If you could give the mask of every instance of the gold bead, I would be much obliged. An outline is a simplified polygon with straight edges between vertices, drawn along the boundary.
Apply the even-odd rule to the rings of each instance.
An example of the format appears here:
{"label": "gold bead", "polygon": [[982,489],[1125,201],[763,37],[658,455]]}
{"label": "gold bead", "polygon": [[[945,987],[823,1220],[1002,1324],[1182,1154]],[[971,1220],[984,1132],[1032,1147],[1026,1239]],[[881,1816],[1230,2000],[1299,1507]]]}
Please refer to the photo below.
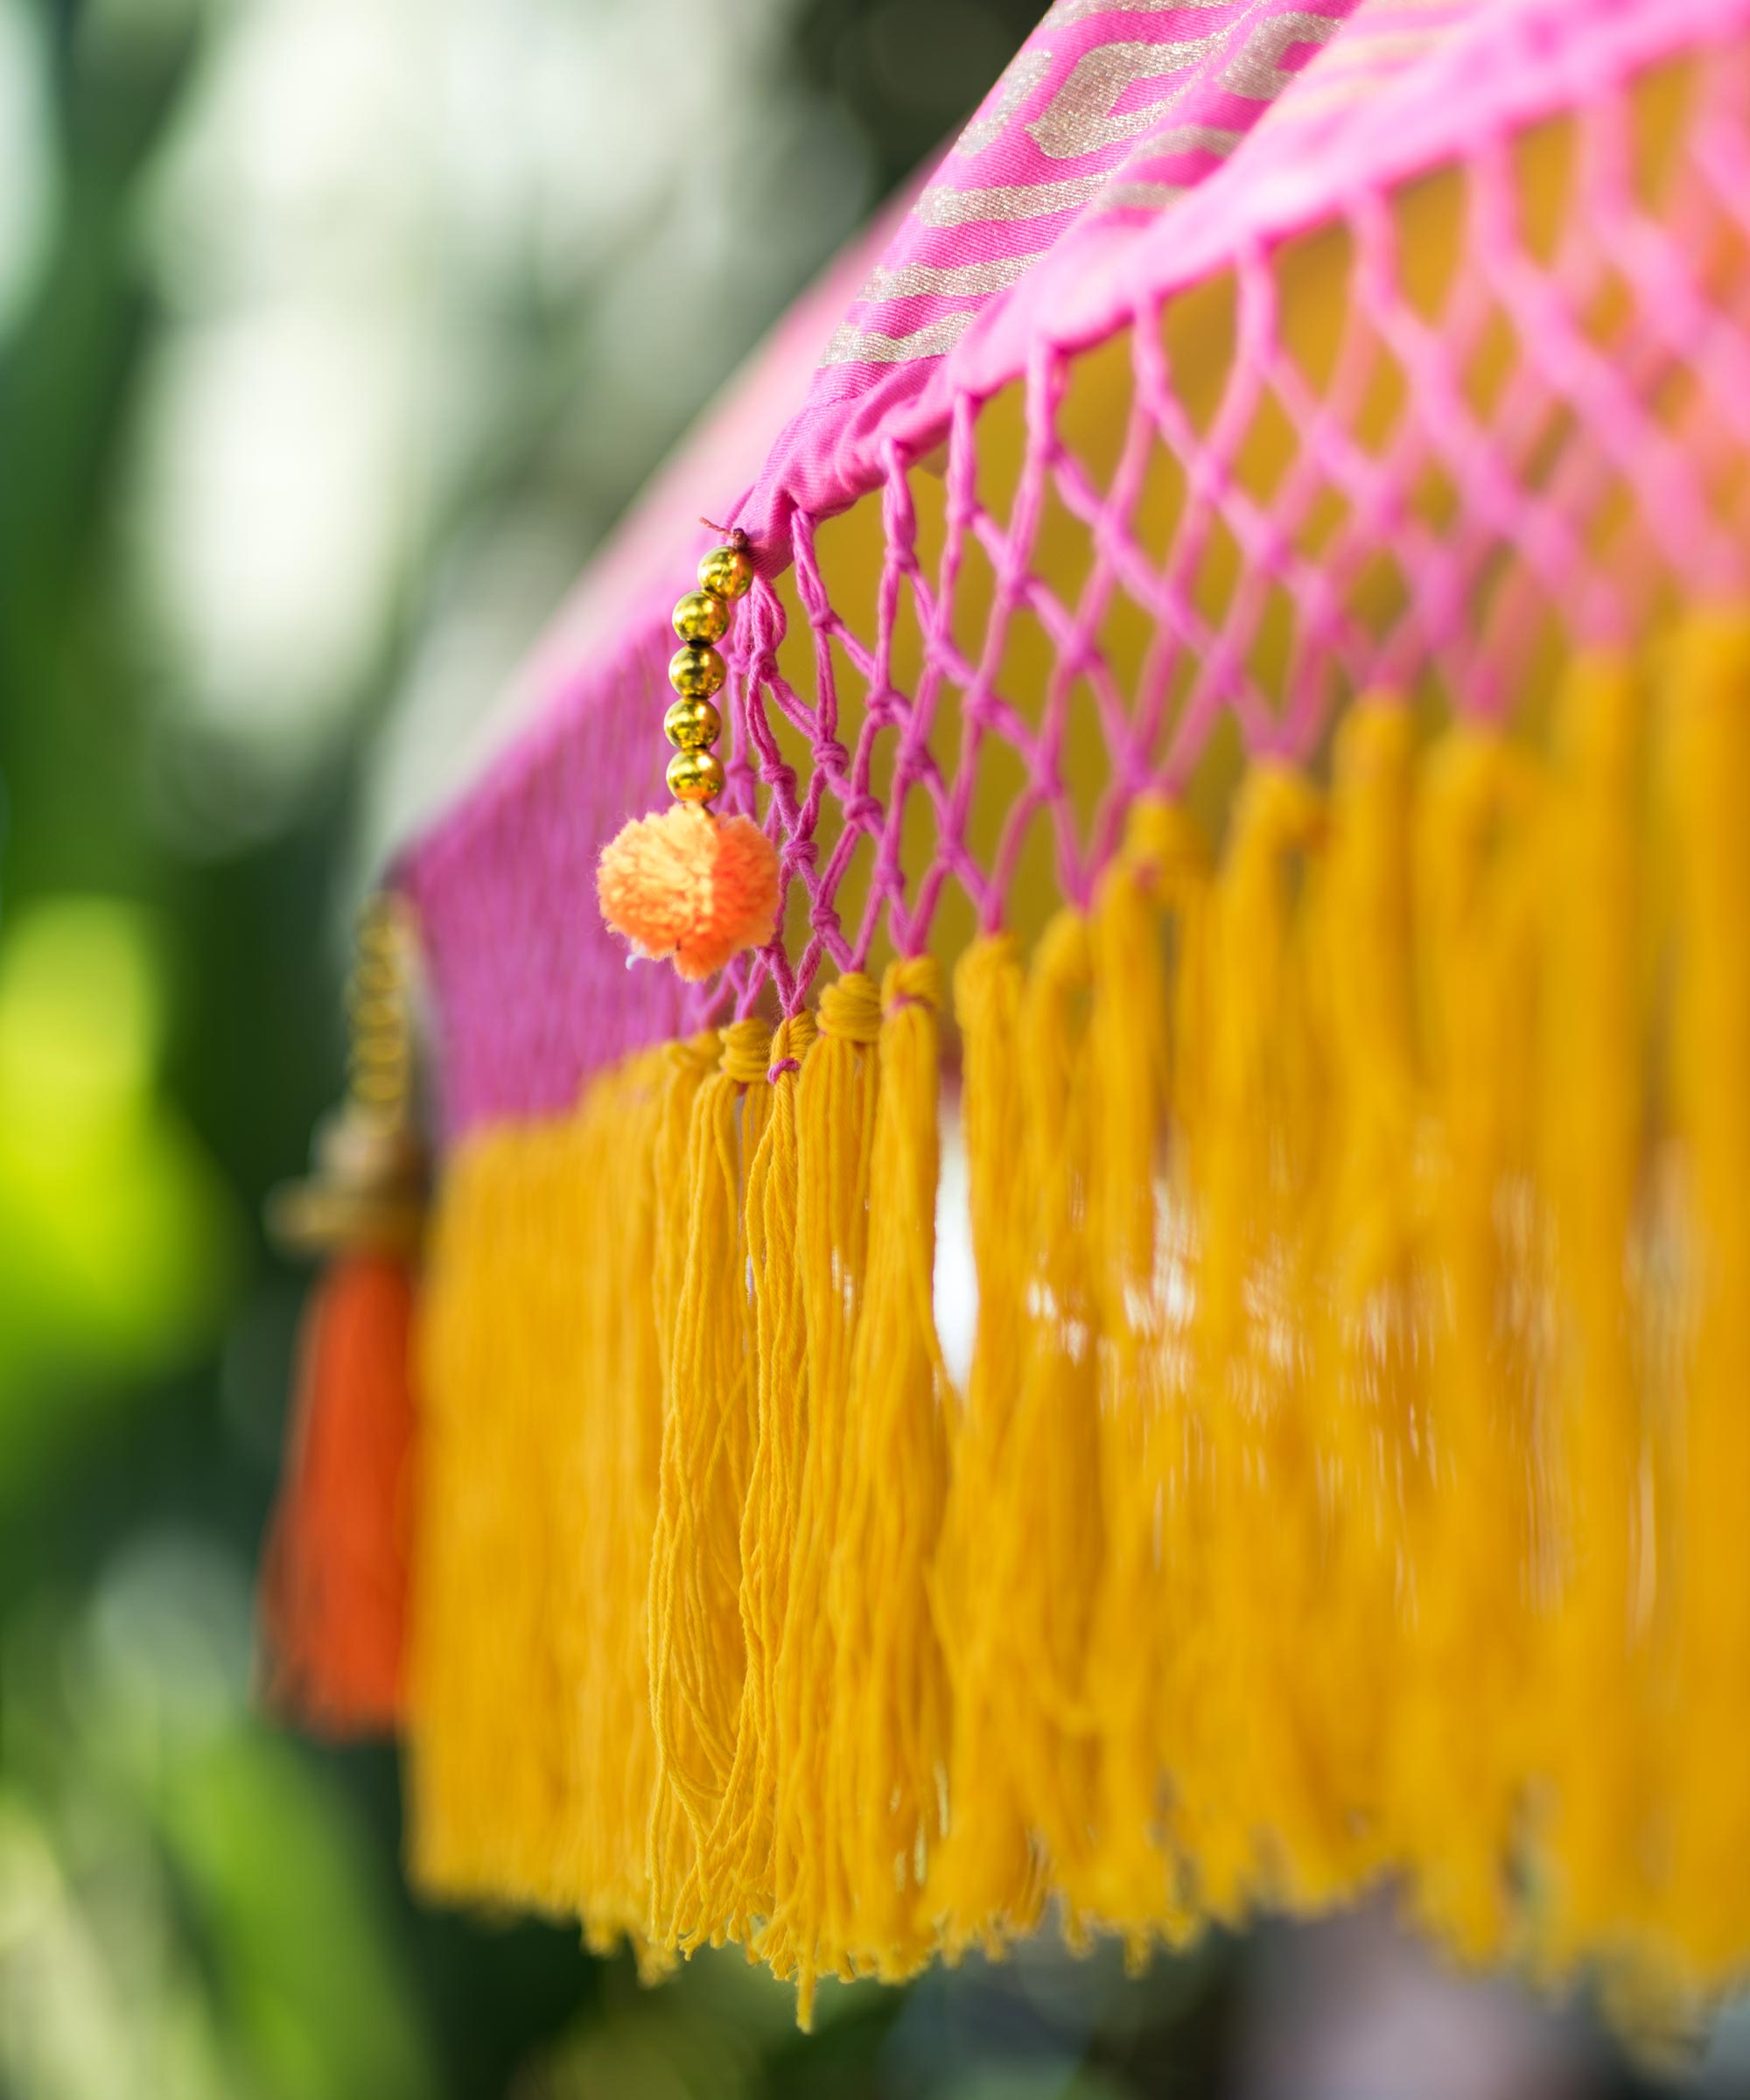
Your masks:
{"label": "gold bead", "polygon": [[712,549],[699,562],[698,580],[702,592],[721,600],[732,600],[742,597],[751,586],[754,572],[752,560],[744,550],[729,543]]}
{"label": "gold bead", "polygon": [[725,676],[724,662],[715,650],[704,645],[690,644],[678,650],[672,658],[668,668],[669,683],[684,698],[710,699],[722,689]]}
{"label": "gold bead", "polygon": [[675,800],[686,803],[703,804],[711,802],[722,792],[726,780],[724,767],[714,753],[706,750],[681,750],[668,761],[665,780]]}
{"label": "gold bead", "polygon": [[689,592],[676,603],[672,617],[673,630],[683,643],[711,644],[719,640],[726,631],[730,616],[728,606],[724,599],[702,590]]}
{"label": "gold bead", "polygon": [[683,751],[704,749],[716,743],[721,732],[721,719],[718,710],[709,700],[684,697],[676,699],[666,712],[663,727],[670,743]]}

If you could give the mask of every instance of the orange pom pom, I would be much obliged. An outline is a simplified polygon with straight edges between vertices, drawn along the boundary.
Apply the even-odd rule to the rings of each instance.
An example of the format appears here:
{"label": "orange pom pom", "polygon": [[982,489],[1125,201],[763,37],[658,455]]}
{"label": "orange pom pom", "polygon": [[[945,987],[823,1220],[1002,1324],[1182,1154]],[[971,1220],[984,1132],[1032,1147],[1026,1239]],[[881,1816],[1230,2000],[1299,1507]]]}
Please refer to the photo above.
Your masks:
{"label": "orange pom pom", "polygon": [[717,821],[696,806],[680,805],[626,824],[602,852],[598,872],[598,898],[606,923],[630,940],[636,953],[650,959],[670,958],[682,979],[696,981],[714,974],[741,951],[766,943],[774,934],[780,903],[778,860],[772,844],[751,820],[742,816]]}

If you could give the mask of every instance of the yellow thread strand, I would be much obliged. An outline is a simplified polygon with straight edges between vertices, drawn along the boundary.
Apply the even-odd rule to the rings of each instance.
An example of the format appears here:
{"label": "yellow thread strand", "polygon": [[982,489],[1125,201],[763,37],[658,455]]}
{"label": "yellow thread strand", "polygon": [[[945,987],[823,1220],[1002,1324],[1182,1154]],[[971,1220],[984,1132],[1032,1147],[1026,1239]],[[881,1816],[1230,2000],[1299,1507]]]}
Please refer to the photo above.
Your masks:
{"label": "yellow thread strand", "polygon": [[1323,1904],[1348,1894],[1383,1864],[1380,1816],[1389,1711],[1404,1634],[1400,1606],[1406,1510],[1420,1505],[1426,1403],[1421,1390],[1429,1314],[1420,1281],[1416,1154],[1421,1103],[1415,1038],[1411,922],[1415,736],[1409,713],[1392,696],[1362,698],[1342,724],[1335,746],[1329,849],[1313,891],[1315,1018],[1328,1048],[1329,1112],[1314,1208],[1330,1288],[1312,1307],[1314,1356],[1307,1369],[1309,1431],[1320,1491],[1318,1597],[1306,1628],[1300,1698],[1320,1816],[1306,1832],[1294,1872],[1300,1900]]}
{"label": "yellow thread strand", "polygon": [[740,1614],[746,1657],[735,1756],[711,1844],[711,1881],[728,1891],[725,1923],[731,1935],[751,1940],[755,1917],[767,1914],[774,1905],[773,1824],[778,1768],[778,1670],[787,1620],[804,1450],[808,1422],[806,1336],[798,1243],[797,1071],[816,1035],[814,1018],[803,1012],[781,1022],[773,1039],[770,1100],[746,1177],[745,1218],[754,1320],[755,1431],[749,1482],[740,1534]]}
{"label": "yellow thread strand", "polygon": [[872,1157],[875,1136],[880,1009],[875,985],[862,973],[850,973],[822,995],[819,1040],[804,1061],[796,1084],[797,1254],[806,1358],[805,1424],[789,1580],[789,1606],[780,1648],[774,1696],[777,1749],[773,1851],[774,1910],[760,1950],[779,1975],[797,1978],[799,2022],[809,2026],[818,1975],[849,1971],[849,1905],[836,1809],[832,1710],[836,1650],[828,1598],[831,1558],[844,1522],[844,1452],[852,1345],[864,1293]]}
{"label": "yellow thread strand", "polygon": [[1174,1070],[1168,1023],[1174,1008],[1162,920],[1169,927],[1179,973],[1195,968],[1208,885],[1208,845],[1181,809],[1149,799],[1131,808],[1123,852],[1101,884],[1091,922],[1089,1254],[1100,1330],[1100,1437],[1105,1556],[1089,1639],[1087,1694],[1101,1764],[1094,1852],[1080,1896],[1082,1908],[1125,1936],[1134,1962],[1158,1932],[1180,1941],[1193,1928],[1166,1844],[1163,1792],[1164,1700],[1170,1666],[1168,1574],[1163,1554],[1169,1505],[1182,1497],[1182,1416],[1171,1396],[1166,1357],[1177,1339],[1159,1265],[1173,1250],[1161,1233],[1162,1212],[1173,1207],[1166,1147]]}
{"label": "yellow thread strand", "polygon": [[[662,1388],[652,1274],[656,1253],[656,1141],[677,1075],[677,1060],[659,1051],[622,1067],[621,1083],[592,1090],[569,1197],[578,1211],[577,1240],[557,1236],[551,1253],[560,1290],[577,1290],[579,1375],[567,1398],[577,1432],[568,1470],[562,1441],[553,1449],[559,1536],[564,1548],[552,1607],[556,1673],[577,1734],[567,1768],[568,1820],[576,1840],[565,1870],[589,1944],[600,1953],[628,1936],[647,1974],[666,1964],[648,1944],[649,1898],[646,1837],[654,1784],[655,1749],[650,1718],[646,1606],[649,1558],[655,1522]],[[612,1185],[620,1195],[612,1229],[601,1229],[596,1192]]]}
{"label": "yellow thread strand", "polygon": [[696,1093],[688,1136],[686,1250],[665,1383],[657,1521],[650,1575],[650,1673],[659,1772],[649,1838],[654,1937],[663,1947],[724,1938],[736,1908],[733,1892],[716,1880],[708,1845],[734,1762],[745,1656],[739,1607],[739,1540],[753,1444],[748,1299],[741,1217],[741,1096],[758,1080],[762,1089],[769,1056],[770,1028],[744,1020],[724,1030],[722,1067]]}
{"label": "yellow thread strand", "polygon": [[1696,1983],[1716,1987],[1741,1970],[1750,1941],[1740,1871],[1750,1850],[1750,1795],[1741,1756],[1750,1665],[1750,1582],[1746,1574],[1745,1483],[1750,1480],[1750,620],[1737,615],[1696,616],[1681,639],[1671,671],[1670,765],[1677,924],[1672,1081],[1674,1118],[1686,1150],[1691,1236],[1682,1250],[1690,1294],[1677,1485],[1675,1668],[1666,1779],[1674,1802],[1666,1927]]}
{"label": "yellow thread strand", "polygon": [[1005,1467],[1007,1432],[1019,1387],[1028,1253],[1028,1221],[1015,1186],[1026,1130],[1018,1057],[1024,976],[1013,941],[1002,934],[978,941],[962,957],[955,976],[956,1008],[962,1040],[962,1114],[978,1303],[968,1390],[953,1427],[951,1479],[932,1589],[954,1695],[948,1824],[944,1842],[931,1863],[928,1900],[952,1956],[977,1943],[994,1956],[1008,1933],[1026,1931],[1036,1922],[1043,1892],[1003,1739],[1003,1702],[992,1673],[1000,1668],[1007,1597],[990,1537],[992,1514]]}
{"label": "yellow thread strand", "polygon": [[1236,1917],[1287,1872],[1308,1817],[1301,1734],[1289,1694],[1305,1616],[1312,1507],[1301,1361],[1293,1334],[1302,1285],[1308,1159],[1320,1121],[1309,1035],[1294,869],[1321,834],[1322,803],[1302,780],[1272,766],[1250,775],[1235,811],[1234,834],[1214,903],[1205,1129],[1196,1160],[1200,1183],[1192,1354],[1198,1460],[1193,1549],[1200,1559],[1180,1683],[1182,1760],[1175,1774],[1180,1816],[1209,1914]]}
{"label": "yellow thread strand", "polygon": [[920,1918],[921,1885],[938,1831],[947,1730],[942,1665],[926,1591],[945,1498],[947,1378],[935,1332],[932,1300],[937,1166],[937,1023],[940,972],[933,959],[922,956],[891,965],[884,978],[879,1086],[871,1190],[867,1275],[850,1366],[842,1530],[831,1559],[829,1595],[834,1641],[832,1811],[844,1853],[850,1954],[887,1978],[910,1972],[927,1956],[932,1942]]}
{"label": "yellow thread strand", "polygon": [[[1019,1040],[1023,1143],[1008,1199],[1026,1222],[1019,1381],[998,1478],[985,1520],[987,1545],[1002,1594],[992,1688],[1001,1720],[1002,1743],[1027,1818],[1045,1844],[1055,1880],[1067,1893],[1085,1883],[1088,1846],[1095,1819],[1097,1762],[1083,1684],[1090,1620],[1102,1563],[1097,1353],[1085,1228],[1090,1112],[1086,1037],[1089,967],[1088,928],[1080,914],[1064,912],[1048,924],[1030,969],[1022,1002]],[[1073,1908],[1065,1922],[1073,1937],[1079,1930]]]}
{"label": "yellow thread strand", "polygon": [[1599,657],[1576,664],[1564,687],[1553,804],[1544,1081],[1539,1108],[1559,1279],[1553,1296],[1560,1370],[1554,1387],[1562,1507],[1560,1581],[1554,1593],[1548,1654],[1550,1888],[1541,1952],[1561,1966],[1622,1937],[1647,1900],[1647,1630],[1639,1592],[1645,1452],[1629,1265],[1644,1144],[1639,786],[1644,756],[1639,682],[1626,661]]}
{"label": "yellow thread strand", "polygon": [[1429,1437],[1434,1479],[1410,1572],[1416,1628],[1401,1693],[1394,1788],[1402,1819],[1397,1830],[1417,1909],[1467,1960],[1500,1952],[1509,1922],[1508,1887],[1529,1746],[1516,1722],[1530,1647],[1539,1514],[1534,1498],[1533,1371],[1540,1226],[1528,1179],[1536,1021],[1536,962],[1542,881],[1538,782],[1504,739],[1477,731],[1449,738],[1428,771],[1418,872],[1438,1138],[1428,1162],[1431,1240],[1439,1299],[1432,1340]]}

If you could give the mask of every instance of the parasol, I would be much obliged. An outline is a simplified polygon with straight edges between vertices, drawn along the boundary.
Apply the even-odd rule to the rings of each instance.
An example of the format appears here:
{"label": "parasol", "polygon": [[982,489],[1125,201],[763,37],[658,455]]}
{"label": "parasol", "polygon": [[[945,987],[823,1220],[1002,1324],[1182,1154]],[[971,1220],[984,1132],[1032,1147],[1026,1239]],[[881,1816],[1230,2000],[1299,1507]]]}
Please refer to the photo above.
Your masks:
{"label": "parasol", "polygon": [[[662,480],[531,659],[508,733],[396,865],[430,988],[441,1142],[419,1316],[417,1460],[335,1528],[413,1528],[400,1692],[414,1879],[435,1895],[578,1916],[595,1946],[628,1936],[652,1973],[695,1945],[735,1939],[801,1986],[1004,1944],[1046,1915],[1145,1949],[1264,1908],[1320,1909],[1385,1882],[1457,1953],[1677,1997],[1724,1988],[1750,1955],[1750,1908],[1728,1866],[1750,1844],[1750,1592],[1740,1534],[1750,1444],[1750,630],[1743,579],[1750,426],[1750,4],[1745,0],[1058,1],[901,216],[789,324]],[[662,800],[674,605],[704,556],[704,597],[680,612],[682,808],[613,842]],[[935,1288],[939,1246],[965,1230],[977,1275],[965,1362]],[[281,1633],[324,1530],[293,1471]]]}

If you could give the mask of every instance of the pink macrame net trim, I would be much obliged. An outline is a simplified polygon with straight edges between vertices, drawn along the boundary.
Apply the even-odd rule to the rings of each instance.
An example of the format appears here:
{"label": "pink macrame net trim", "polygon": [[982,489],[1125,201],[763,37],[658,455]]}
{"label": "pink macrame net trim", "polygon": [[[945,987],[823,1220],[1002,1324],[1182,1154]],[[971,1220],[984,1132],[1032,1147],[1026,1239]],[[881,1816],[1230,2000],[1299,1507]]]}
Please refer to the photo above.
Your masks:
{"label": "pink macrame net trim", "polygon": [[[1341,229],[1345,274],[1340,348],[1322,385],[1309,380],[1280,326],[1279,239],[1236,242],[1197,274],[1232,274],[1236,346],[1214,412],[1193,417],[1165,348],[1173,283],[1146,284],[1118,325],[1129,345],[1130,404],[1116,469],[1103,477],[1075,453],[1060,411],[1081,346],[1035,338],[1026,357],[1026,457],[1012,502],[991,508],[981,483],[978,438],[990,400],[975,354],[932,427],[877,444],[885,561],[873,605],[830,603],[816,556],[819,515],[757,491],[742,514],[788,541],[813,676],[785,676],[786,612],[769,575],[755,584],[732,640],[728,807],[759,814],[779,846],[785,884],[804,898],[801,940],[740,960],[720,985],[693,993],[652,967],[630,981],[590,932],[589,864],[644,774],[655,782],[667,634],[653,624],[613,661],[612,698],[555,716],[534,764],[527,749],[416,851],[409,868],[435,957],[452,1124],[563,1107],[588,1071],[636,1046],[776,999],[794,1010],[826,965],[861,966],[881,938],[914,951],[956,888],[981,927],[999,926],[1032,827],[1047,827],[1060,896],[1085,901],[1130,801],[1145,788],[1184,788],[1229,721],[1248,752],[1308,760],[1346,699],[1375,686],[1429,690],[1470,717],[1501,717],[1555,633],[1568,644],[1642,635],[1663,604],[1742,590],[1750,465],[1750,10],[1698,5],[1688,11],[1733,31],[1693,67],[1678,145],[1655,194],[1640,182],[1626,62],[1572,63],[1572,159],[1553,237],[1528,228],[1514,154],[1525,110],[1481,127],[1460,154],[1465,227],[1457,264],[1434,299],[1410,289],[1390,178],[1354,183],[1321,220]],[[1060,596],[1034,564],[1047,508],[1081,522],[1089,554],[1077,593]],[[1036,622],[1054,658],[1043,703],[1022,706],[1000,676],[1012,627]],[[911,474],[945,440],[946,539],[928,563],[920,553]],[[1073,709],[1096,709],[1106,775],[1094,797],[1073,795],[1062,768]],[[969,817],[997,752],[1021,780],[987,853],[974,852]],[[1264,414],[1292,429],[1292,450],[1267,495],[1242,471],[1244,446]],[[1164,463],[1183,490],[1165,548],[1145,552],[1135,524],[1145,486]],[[1121,599],[1152,633],[1140,680],[1116,676],[1101,639]],[[956,646],[951,617],[969,560],[995,577],[981,646]],[[1237,582],[1216,619],[1198,611],[1196,578],[1218,544],[1238,556]],[[1474,402],[1474,364],[1507,331],[1513,354],[1485,414]],[[892,667],[904,623],[922,635],[922,672],[903,690]],[[1256,667],[1262,634],[1286,635],[1286,676],[1267,684]],[[1543,17],[1650,19],[1648,7],[1544,8]],[[1364,407],[1387,384],[1396,410],[1366,443]],[[931,744],[951,704],[960,728],[951,753]],[[900,850],[922,807],[927,854]]]}
{"label": "pink macrame net trim", "polygon": [[[1352,245],[1343,336],[1329,385],[1315,394],[1277,330],[1277,275],[1264,248],[1236,262],[1238,348],[1214,415],[1195,427],[1175,394],[1158,307],[1141,311],[1130,333],[1132,395],[1119,470],[1102,487],[1059,434],[1057,416],[1074,360],[1045,349],[1027,375],[1027,457],[1012,508],[996,516],[979,500],[979,401],[959,395],[948,425],[947,544],[933,572],[920,564],[906,455],[890,444],[882,496],[886,559],[876,605],[847,614],[826,598],[806,513],[792,524],[797,589],[816,640],[814,690],[799,693],[778,671],[785,616],[775,589],[758,584],[734,654],[732,802],[750,810],[766,800],[787,878],[806,891],[810,935],[797,956],[770,949],[737,966],[737,1010],[747,1010],[769,974],[788,1008],[804,996],[823,962],[860,967],[883,927],[899,950],[923,945],[947,885],[963,888],[983,927],[998,927],[1026,828],[1048,822],[1064,899],[1085,903],[1126,807],[1144,788],[1184,788],[1225,715],[1236,719],[1249,752],[1304,761],[1316,750],[1340,700],[1374,686],[1412,690],[1432,671],[1460,709],[1483,718],[1504,713],[1551,618],[1580,641],[1642,634],[1662,594],[1724,595],[1742,585],[1750,427],[1750,282],[1740,273],[1728,299],[1698,282],[1694,260],[1750,233],[1750,53],[1733,48],[1698,80],[1684,146],[1656,218],[1635,195],[1627,95],[1613,92],[1584,112],[1568,202],[1554,254],[1541,257],[1525,240],[1510,138],[1484,140],[1466,164],[1468,237],[1438,313],[1424,314],[1405,293],[1389,200],[1363,192],[1343,214]],[[1075,600],[1059,598],[1031,566],[1043,508],[1051,497],[1087,527],[1094,557]],[[1027,775],[987,863],[974,858],[966,827],[980,767],[993,741],[1010,746]],[[1110,773],[1090,824],[1082,823],[1059,764],[1073,704],[1096,702]],[[994,680],[1012,620],[1036,619],[1055,653],[1042,714],[1032,723]],[[1155,449],[1172,455],[1188,490],[1164,561],[1146,556],[1130,523]],[[1267,506],[1249,491],[1235,464],[1261,410],[1272,402],[1298,433],[1297,450]],[[970,542],[996,572],[995,606],[977,657],[956,650],[945,617]],[[1152,623],[1156,637],[1139,690],[1123,691],[1110,673],[1098,635],[1120,593]],[[1466,371],[1502,320],[1516,336],[1516,359],[1486,426],[1466,400]],[[1195,611],[1193,579],[1220,534],[1238,548],[1242,576],[1217,624]],[[1294,635],[1285,691],[1263,690],[1248,664],[1265,619],[1285,613]],[[1403,408],[1376,451],[1354,436],[1364,401],[1388,364],[1402,377]],[[896,690],[888,668],[905,597],[924,636],[925,671],[913,691]],[[908,802],[928,802],[935,837],[928,865],[906,867],[899,847]],[[937,710],[953,688],[963,730],[951,767],[928,747]],[[853,922],[839,908],[848,870],[863,853],[874,857],[867,901]],[[1343,518],[1314,559],[1300,550],[1314,508],[1335,496]],[[772,732],[780,716],[808,738],[813,765],[799,781]],[[1390,571],[1392,612],[1376,624],[1356,602],[1357,585]],[[1608,296],[1632,303],[1606,354],[1588,318]],[[864,710],[854,750],[837,740],[847,669]],[[813,850],[824,810],[836,802],[844,822],[830,856]],[[892,740],[891,789],[871,792],[878,746]],[[1420,497],[1441,483],[1452,515],[1436,528]],[[1620,527],[1599,543],[1599,513],[1625,492]],[[1658,411],[1674,386],[1688,396],[1676,421]]]}

